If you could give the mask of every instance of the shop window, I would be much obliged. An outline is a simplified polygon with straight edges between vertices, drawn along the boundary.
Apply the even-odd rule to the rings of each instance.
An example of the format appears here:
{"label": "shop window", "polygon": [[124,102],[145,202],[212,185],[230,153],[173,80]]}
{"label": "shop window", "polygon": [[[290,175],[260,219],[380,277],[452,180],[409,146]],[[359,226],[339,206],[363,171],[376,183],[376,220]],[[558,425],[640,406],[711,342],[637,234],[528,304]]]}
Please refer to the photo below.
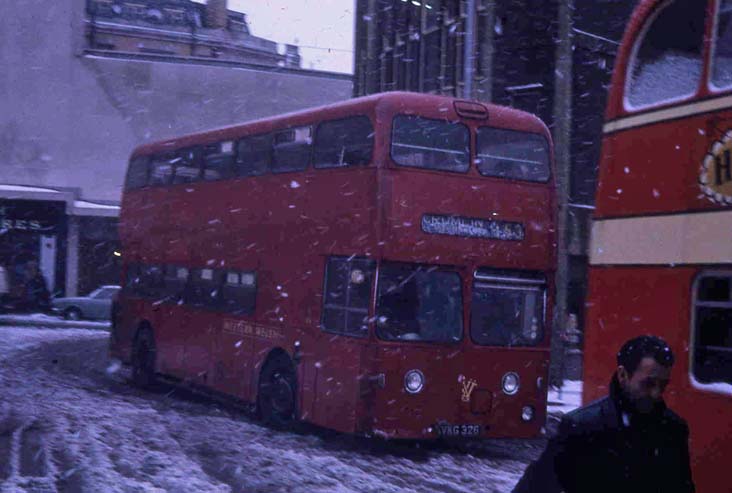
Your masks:
{"label": "shop window", "polygon": [[673,0],[661,6],[657,14],[651,18],[636,44],[629,68],[626,95],[628,104],[634,108],[643,107],[675,100],[693,95],[697,90],[702,70],[702,54],[706,3],[695,0]]}
{"label": "shop window", "polygon": [[373,283],[375,267],[375,262],[367,259],[334,257],[328,259],[326,267],[323,303],[323,311],[321,325],[323,330],[340,334],[363,337],[367,336],[369,305]]}
{"label": "shop window", "polygon": [[374,137],[374,131],[369,118],[362,115],[344,119],[324,122],[318,125],[314,144],[313,160],[315,168],[326,168],[368,164],[371,160]]}
{"label": "shop window", "polygon": [[274,136],[272,171],[276,173],[299,171],[305,170],[309,164],[312,139],[312,129],[309,125],[278,132]]}
{"label": "shop window", "polygon": [[703,273],[697,280],[695,284],[695,295],[692,331],[692,374],[696,381],[702,384],[732,384],[732,272],[725,273]]}
{"label": "shop window", "polygon": [[237,314],[254,314],[256,295],[256,274],[252,272],[227,271],[223,280],[222,293],[222,308],[227,311]]}
{"label": "shop window", "polygon": [[242,138],[237,145],[237,153],[235,165],[235,176],[252,176],[261,175],[267,172],[271,168],[272,154],[272,135],[258,135]]}
{"label": "shop window", "polygon": [[732,87],[732,0],[720,0],[716,22],[716,27],[712,65],[712,84],[717,88],[728,88]]}
{"label": "shop window", "polygon": [[234,159],[234,144],[230,141],[212,144],[205,146],[203,150],[203,178],[208,181],[224,179],[231,177],[233,173]]}

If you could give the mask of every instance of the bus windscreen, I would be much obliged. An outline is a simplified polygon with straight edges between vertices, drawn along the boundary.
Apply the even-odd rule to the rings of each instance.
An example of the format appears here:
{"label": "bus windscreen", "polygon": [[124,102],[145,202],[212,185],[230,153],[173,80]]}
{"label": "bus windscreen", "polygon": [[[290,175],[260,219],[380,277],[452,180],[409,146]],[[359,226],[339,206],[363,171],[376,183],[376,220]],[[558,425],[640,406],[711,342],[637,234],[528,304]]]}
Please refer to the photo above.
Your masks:
{"label": "bus windscreen", "polygon": [[550,178],[549,149],[547,141],[542,135],[511,130],[488,127],[480,127],[477,132],[477,164],[479,172],[485,176],[489,176],[539,182],[545,182]]}
{"label": "bus windscreen", "polygon": [[541,323],[544,306],[544,293],[543,288],[517,286],[476,282],[473,287],[470,330],[473,341],[479,345],[490,346],[533,346],[542,340]]}
{"label": "bus windscreen", "polygon": [[435,342],[458,342],[462,336],[462,306],[461,279],[457,272],[429,267],[405,264],[385,263],[380,268],[378,281],[377,324],[377,336],[384,340]]}

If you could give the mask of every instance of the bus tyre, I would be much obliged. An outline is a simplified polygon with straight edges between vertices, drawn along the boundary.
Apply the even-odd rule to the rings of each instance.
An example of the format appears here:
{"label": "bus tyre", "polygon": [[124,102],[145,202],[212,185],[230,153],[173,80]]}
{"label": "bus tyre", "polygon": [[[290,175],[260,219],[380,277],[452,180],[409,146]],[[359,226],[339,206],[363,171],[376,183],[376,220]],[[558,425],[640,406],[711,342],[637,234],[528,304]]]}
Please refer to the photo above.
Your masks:
{"label": "bus tyre", "polygon": [[265,423],[276,428],[288,428],[294,424],[296,413],[296,374],[292,363],[287,355],[281,354],[269,359],[266,363],[259,378],[258,401],[258,412]]}
{"label": "bus tyre", "polygon": [[152,331],[148,329],[143,329],[139,331],[134,344],[132,358],[132,380],[135,385],[142,388],[149,388],[155,383],[155,365],[156,353]]}

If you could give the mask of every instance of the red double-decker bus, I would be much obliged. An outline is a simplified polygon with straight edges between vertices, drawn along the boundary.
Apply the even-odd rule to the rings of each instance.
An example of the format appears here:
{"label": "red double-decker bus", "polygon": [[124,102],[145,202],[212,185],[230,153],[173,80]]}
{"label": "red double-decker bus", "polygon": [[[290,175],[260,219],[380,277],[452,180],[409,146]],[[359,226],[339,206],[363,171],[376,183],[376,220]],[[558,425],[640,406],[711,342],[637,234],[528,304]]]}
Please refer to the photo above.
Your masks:
{"label": "red double-decker bus", "polygon": [[544,424],[555,253],[554,191],[550,134],[535,116],[506,108],[424,94],[387,93],[138,147],[131,157],[120,217],[124,284],[114,316],[111,355],[132,365],[134,378],[143,385],[161,374],[255,403],[264,420],[280,426],[299,419],[344,432],[396,438],[535,436]]}
{"label": "red double-decker bus", "polygon": [[666,395],[667,403],[689,421],[693,473],[699,492],[732,492],[732,481],[726,472],[732,448],[732,208],[732,0],[644,0],[637,7],[620,46],[608,102],[591,245],[585,353],[584,400],[591,401],[606,391],[609,377],[615,367],[614,352],[626,339],[641,333],[656,333],[668,340],[678,357]]}

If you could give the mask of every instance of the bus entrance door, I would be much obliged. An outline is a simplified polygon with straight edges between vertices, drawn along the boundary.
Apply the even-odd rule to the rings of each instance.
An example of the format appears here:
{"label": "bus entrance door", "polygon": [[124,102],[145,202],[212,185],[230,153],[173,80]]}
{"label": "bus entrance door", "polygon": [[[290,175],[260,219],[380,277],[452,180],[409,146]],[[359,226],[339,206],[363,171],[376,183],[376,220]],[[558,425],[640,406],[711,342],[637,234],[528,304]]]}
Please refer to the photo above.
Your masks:
{"label": "bus entrance door", "polygon": [[323,332],[321,336],[322,343],[318,344],[313,373],[315,399],[312,404],[312,421],[316,424],[343,432],[352,433],[359,431],[359,416],[364,415],[360,407],[363,401],[360,397],[362,378],[362,363],[368,347],[367,340]]}

